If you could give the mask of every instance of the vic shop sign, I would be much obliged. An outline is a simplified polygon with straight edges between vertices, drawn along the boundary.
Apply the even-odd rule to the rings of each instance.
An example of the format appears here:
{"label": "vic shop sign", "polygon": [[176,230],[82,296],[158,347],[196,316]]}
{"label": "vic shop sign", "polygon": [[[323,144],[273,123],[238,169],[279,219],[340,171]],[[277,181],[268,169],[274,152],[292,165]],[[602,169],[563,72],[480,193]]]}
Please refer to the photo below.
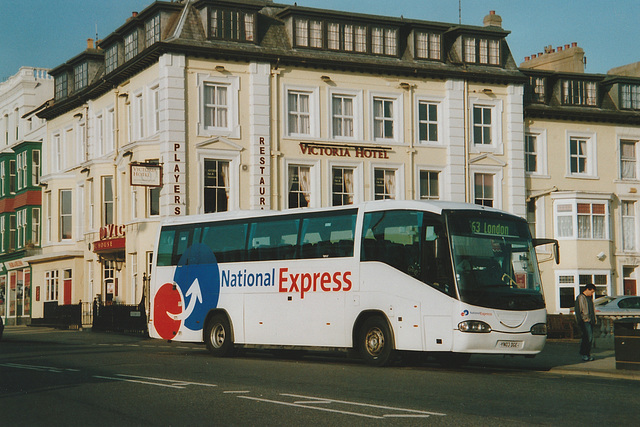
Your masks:
{"label": "vic shop sign", "polygon": [[125,225],[109,224],[111,225],[104,226],[100,228],[100,240],[93,242],[93,248],[94,252],[110,252],[124,250],[126,243],[125,233],[126,227]]}
{"label": "vic shop sign", "polygon": [[110,224],[100,228],[100,240],[120,238],[125,236],[126,225],[122,225]]}
{"label": "vic shop sign", "polygon": [[124,250],[126,245],[126,239],[123,237],[118,238],[102,240],[97,241],[93,243],[94,252],[103,252],[101,251],[110,252],[120,250]]}

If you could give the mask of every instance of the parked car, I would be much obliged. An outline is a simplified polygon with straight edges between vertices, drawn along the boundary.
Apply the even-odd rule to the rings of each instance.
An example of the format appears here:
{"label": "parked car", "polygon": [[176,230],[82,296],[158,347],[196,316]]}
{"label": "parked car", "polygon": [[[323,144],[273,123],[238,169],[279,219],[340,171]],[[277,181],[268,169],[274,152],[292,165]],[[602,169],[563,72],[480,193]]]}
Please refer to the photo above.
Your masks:
{"label": "parked car", "polygon": [[640,316],[640,296],[619,296],[615,297],[611,296],[606,296],[595,299],[594,303],[596,315],[601,316]]}
{"label": "parked car", "polygon": [[0,319],[0,340],[1,342],[4,328],[3,320],[1,316]]}

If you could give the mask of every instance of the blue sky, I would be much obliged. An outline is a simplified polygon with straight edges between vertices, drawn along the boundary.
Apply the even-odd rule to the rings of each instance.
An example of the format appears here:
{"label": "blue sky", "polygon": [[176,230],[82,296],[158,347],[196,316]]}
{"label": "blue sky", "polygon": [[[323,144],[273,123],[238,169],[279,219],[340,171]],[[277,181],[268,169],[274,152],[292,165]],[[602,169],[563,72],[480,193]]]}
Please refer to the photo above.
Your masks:
{"label": "blue sky", "polygon": [[[586,71],[590,73],[605,73],[613,67],[640,61],[640,50],[636,44],[640,39],[640,0],[603,1],[599,0],[462,0],[462,24],[482,25],[483,17],[492,9],[503,18],[503,28],[512,32],[506,40],[518,65],[526,56],[542,51],[547,44],[555,47],[575,42],[584,49],[587,59]],[[95,38],[97,28],[99,37],[103,38],[123,24],[133,11],[142,11],[153,0],[0,0],[0,82],[16,73],[21,66],[55,67],[83,51],[86,46],[86,38]],[[400,1],[378,0],[297,0],[301,6],[339,10],[452,23],[457,23],[459,18],[459,0],[404,0]],[[275,1],[285,4],[293,4],[293,0]]]}

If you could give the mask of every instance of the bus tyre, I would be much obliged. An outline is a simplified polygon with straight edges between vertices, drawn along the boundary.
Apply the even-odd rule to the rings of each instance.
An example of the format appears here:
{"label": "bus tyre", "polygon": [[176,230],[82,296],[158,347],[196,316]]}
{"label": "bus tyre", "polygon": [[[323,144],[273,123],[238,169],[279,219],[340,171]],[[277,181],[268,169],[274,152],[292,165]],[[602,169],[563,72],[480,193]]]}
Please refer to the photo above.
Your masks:
{"label": "bus tyre", "polygon": [[358,347],[360,355],[366,363],[375,366],[383,366],[387,365],[392,361],[394,353],[391,334],[389,326],[385,319],[378,316],[374,316],[365,320],[360,329],[358,336]]}
{"label": "bus tyre", "polygon": [[217,357],[225,357],[231,354],[233,346],[230,324],[228,319],[225,315],[216,314],[210,318],[205,327],[204,340],[207,348],[211,354]]}

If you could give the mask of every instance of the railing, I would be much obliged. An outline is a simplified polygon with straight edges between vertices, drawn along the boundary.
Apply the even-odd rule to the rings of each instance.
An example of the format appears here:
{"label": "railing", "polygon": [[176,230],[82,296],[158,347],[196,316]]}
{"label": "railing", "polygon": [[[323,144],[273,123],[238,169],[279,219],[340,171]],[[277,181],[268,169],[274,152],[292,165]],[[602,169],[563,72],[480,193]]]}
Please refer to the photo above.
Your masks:
{"label": "railing", "polygon": [[[581,337],[581,333],[573,314],[567,315],[560,314],[556,315],[549,314],[547,318],[548,334],[548,338],[562,338],[573,339]],[[602,339],[613,338],[614,334],[614,324],[616,320],[624,318],[636,318],[640,316],[604,316],[598,315],[597,322],[594,332],[595,336]]]}
{"label": "railing", "polygon": [[92,302],[80,302],[82,309],[81,308],[82,324],[84,326],[91,326],[93,322],[93,306]]}
{"label": "railing", "polygon": [[562,338],[573,339],[578,332],[574,315],[565,315],[561,314],[555,315],[549,314],[547,317],[547,334],[548,338]]}
{"label": "railing", "polygon": [[598,324],[596,329],[600,331],[600,336],[605,338],[609,337],[613,337],[614,333],[614,324],[617,320],[621,319],[632,318],[639,318],[640,316],[627,315],[625,316],[598,316]]}
{"label": "railing", "polygon": [[30,67],[22,66],[16,74],[6,77],[0,77],[0,91],[7,89],[22,80],[27,81],[51,80],[53,79],[48,73],[48,69],[42,68]]}
{"label": "railing", "polygon": [[45,326],[67,329],[79,329],[83,327],[90,327],[94,330],[141,334],[147,334],[147,319],[144,301],[137,305],[112,304],[105,305],[96,300],[92,302],[79,302],[78,304],[60,305],[56,301],[44,303],[44,318],[35,318],[31,320],[32,325]]}
{"label": "railing", "polygon": [[147,334],[147,320],[144,301],[137,305],[133,305],[115,304],[105,305],[96,300],[93,302],[93,320],[92,329],[95,331],[107,331],[128,333],[141,334]]}
{"label": "railing", "polygon": [[60,305],[55,301],[44,303],[44,315],[42,319],[35,318],[31,320],[31,325],[54,326],[52,327],[71,329],[78,329],[83,326],[82,303],[70,305]]}

